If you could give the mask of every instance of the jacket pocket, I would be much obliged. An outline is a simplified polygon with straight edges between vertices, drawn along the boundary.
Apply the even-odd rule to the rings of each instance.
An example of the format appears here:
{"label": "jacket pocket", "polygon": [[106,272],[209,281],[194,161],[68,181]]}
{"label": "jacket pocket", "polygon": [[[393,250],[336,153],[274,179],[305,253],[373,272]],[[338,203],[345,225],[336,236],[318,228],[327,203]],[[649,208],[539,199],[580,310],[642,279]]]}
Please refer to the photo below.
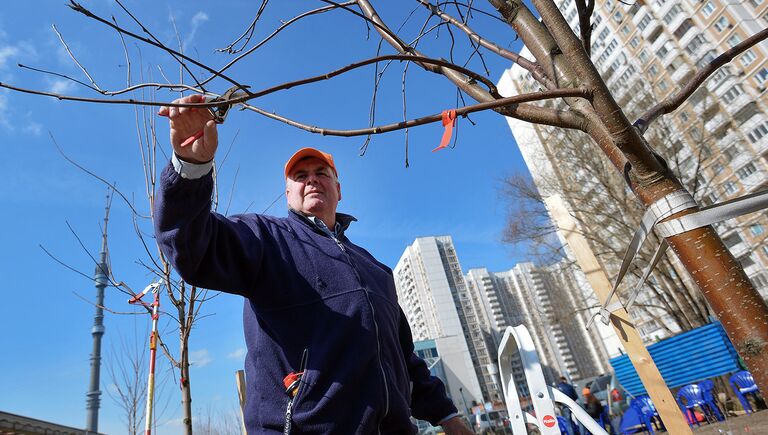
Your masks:
{"label": "jacket pocket", "polygon": [[293,411],[297,404],[305,388],[306,383],[304,378],[305,374],[308,355],[308,349],[305,348],[303,352],[298,371],[290,373],[283,379],[285,390],[288,397],[288,402],[286,407],[284,427],[283,431],[284,435],[289,435],[291,431]]}

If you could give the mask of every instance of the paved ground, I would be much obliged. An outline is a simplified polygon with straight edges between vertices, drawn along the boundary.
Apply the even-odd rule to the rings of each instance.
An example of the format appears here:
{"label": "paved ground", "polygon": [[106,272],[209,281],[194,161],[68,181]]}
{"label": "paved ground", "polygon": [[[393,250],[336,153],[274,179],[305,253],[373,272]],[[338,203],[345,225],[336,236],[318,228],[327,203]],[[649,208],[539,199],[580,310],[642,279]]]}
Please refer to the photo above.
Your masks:
{"label": "paved ground", "polygon": [[754,413],[742,415],[735,417],[730,417],[725,421],[712,424],[703,423],[700,427],[693,426],[693,431],[694,435],[726,435],[749,434],[768,435],[768,410],[762,410]]}
{"label": "paved ground", "polygon": [[705,424],[698,428],[694,427],[694,435],[727,434],[727,435],[746,434],[763,434],[768,435],[768,410],[762,410],[757,412],[736,417],[730,417],[725,421],[709,425]]}

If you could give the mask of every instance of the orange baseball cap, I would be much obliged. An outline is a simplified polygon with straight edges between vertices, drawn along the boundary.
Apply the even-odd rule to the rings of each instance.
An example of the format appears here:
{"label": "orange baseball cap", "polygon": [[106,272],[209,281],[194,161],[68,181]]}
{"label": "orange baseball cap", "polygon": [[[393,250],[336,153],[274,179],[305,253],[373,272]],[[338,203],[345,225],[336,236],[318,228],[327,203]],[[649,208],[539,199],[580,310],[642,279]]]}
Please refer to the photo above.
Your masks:
{"label": "orange baseball cap", "polygon": [[310,147],[306,147],[299,150],[291,156],[285,165],[285,177],[287,178],[294,165],[305,158],[317,158],[325,162],[333,170],[338,178],[338,174],[332,155]]}
{"label": "orange baseball cap", "polygon": [[582,391],[582,395],[586,396],[587,395],[591,393],[591,391],[588,387],[584,387]]}

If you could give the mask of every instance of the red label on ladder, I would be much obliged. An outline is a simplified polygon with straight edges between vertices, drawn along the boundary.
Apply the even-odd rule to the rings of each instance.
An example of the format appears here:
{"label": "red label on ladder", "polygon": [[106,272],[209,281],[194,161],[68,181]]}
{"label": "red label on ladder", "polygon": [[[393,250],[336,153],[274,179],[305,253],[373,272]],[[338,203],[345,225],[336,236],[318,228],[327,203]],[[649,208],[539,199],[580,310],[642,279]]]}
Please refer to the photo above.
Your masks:
{"label": "red label on ladder", "polygon": [[551,415],[545,415],[542,419],[543,424],[547,427],[550,428],[554,427],[556,423],[556,419]]}

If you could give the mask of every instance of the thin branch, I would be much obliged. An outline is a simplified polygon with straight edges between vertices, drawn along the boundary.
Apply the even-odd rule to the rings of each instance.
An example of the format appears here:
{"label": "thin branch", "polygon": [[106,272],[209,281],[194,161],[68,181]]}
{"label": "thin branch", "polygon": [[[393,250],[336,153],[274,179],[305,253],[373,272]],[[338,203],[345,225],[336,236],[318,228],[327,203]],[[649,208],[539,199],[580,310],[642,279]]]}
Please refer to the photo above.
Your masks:
{"label": "thin branch", "polygon": [[90,281],[94,278],[78,270],[73,267],[68,265],[56,257],[50,252],[42,245],[38,245],[49,257],[64,267],[84,277]]}
{"label": "thin branch", "polygon": [[[192,86],[181,83],[143,83],[130,86],[114,91],[109,91],[98,88],[79,80],[64,74],[18,63],[17,66],[23,69],[27,69],[33,71],[55,76],[71,81],[106,96],[112,96],[119,95],[144,88],[163,89],[167,89],[171,91],[177,92],[185,90],[199,92],[200,90]],[[72,99],[56,94],[43,94],[41,95],[53,96],[63,100]],[[129,75],[130,73],[130,63],[129,65]],[[114,101],[112,100],[104,100],[107,101]]]}
{"label": "thin branch", "polygon": [[[537,121],[549,124],[553,123],[566,128],[580,128],[580,121],[575,113],[564,111],[558,111],[519,103],[555,98],[573,97],[590,98],[591,94],[589,90],[577,88],[551,90],[518,95],[462,107],[455,109],[457,115],[462,116],[472,113],[490,109],[497,109],[504,115],[524,118],[525,116],[530,115],[526,120],[532,119],[534,115],[540,117]],[[270,118],[313,133],[324,135],[350,137],[371,134],[378,134],[431,123],[442,121],[442,114],[436,114],[401,122],[368,128],[347,130],[327,129],[300,123],[277,114],[246,104],[242,104],[245,108]],[[504,110],[505,106],[511,106],[515,109]]]}
{"label": "thin branch", "polygon": [[[246,47],[253,35],[255,30],[256,25],[267,5],[270,0],[263,0],[257,12],[255,17],[244,33],[234,41],[226,47],[222,49],[216,49],[217,52],[225,52],[231,54],[235,54],[241,51]],[[233,49],[234,45],[243,40],[244,39],[243,43],[242,48],[238,49]]]}
{"label": "thin branch", "polygon": [[653,122],[660,116],[667,114],[675,110],[679,107],[690,97],[692,93],[702,85],[706,79],[722,66],[728,63],[737,56],[768,37],[768,27],[741,42],[714,59],[707,65],[696,73],[683,88],[669,98],[657,104],[642,115],[639,119],[634,122],[634,125],[641,133],[646,131],[649,125]]}
{"label": "thin branch", "polygon": [[233,79],[223,74],[219,73],[212,68],[162,44],[146,38],[125,29],[116,24],[109,21],[97,15],[73,0],[70,0],[69,7],[74,10],[88,17],[104,24],[123,34],[158,48],[167,52],[176,58],[177,56],[225,80],[247,92],[244,86],[237,82]]}
{"label": "thin branch", "polygon": [[380,56],[357,62],[324,74],[283,83],[257,92],[251,92],[246,89],[240,88],[245,94],[228,99],[211,102],[193,103],[172,103],[131,99],[107,99],[80,97],[22,88],[0,82],[0,87],[29,94],[53,97],[60,100],[112,104],[128,104],[150,106],[183,107],[205,108],[218,106],[224,104],[233,105],[281,91],[329,79],[361,67],[387,60],[402,60],[434,65],[450,70],[454,70],[486,85],[493,96],[500,96],[494,83],[481,75],[465,68],[440,59],[434,59],[421,56],[396,54]]}
{"label": "thin branch", "polygon": [[53,135],[49,130],[49,135],[56,148],[63,158],[70,163],[79,169],[95,178],[114,190],[124,201],[135,215],[142,218],[149,218],[149,216],[140,215],[128,199],[114,184],[107,181],[103,178],[82,166],[67,156],[57,142]]}
{"label": "thin branch", "polygon": [[463,31],[471,40],[502,57],[512,61],[531,73],[535,79],[549,89],[557,88],[555,83],[546,76],[542,67],[538,64],[518,54],[505,49],[490,41],[480,36],[465,23],[454,18],[426,0],[417,0],[434,14]]}
{"label": "thin branch", "polygon": [[[178,51],[178,55],[163,44],[159,40],[124,6],[120,0],[114,0],[119,6],[141,29],[145,33],[170,54],[190,76],[196,83],[199,89],[203,90],[205,93],[205,89],[202,84],[198,81],[196,77],[188,67],[184,61],[185,60],[190,59],[182,53]],[[71,0],[71,4],[76,2]],[[108,21],[107,24],[111,24]]]}
{"label": "thin branch", "polygon": [[587,55],[591,57],[591,35],[592,31],[591,22],[591,16],[594,11],[595,4],[595,0],[575,0],[576,7],[578,12],[579,20],[580,39],[584,48],[587,53]]}
{"label": "thin branch", "polygon": [[103,305],[96,304],[74,291],[71,291],[74,295],[87,303],[95,307],[100,308],[110,313],[118,315],[144,315],[150,313],[144,312],[121,312],[113,310]]}
{"label": "thin branch", "polygon": [[308,16],[326,12],[335,9],[352,5],[357,2],[354,0],[343,3],[327,6],[308,11],[297,16],[283,23],[275,30],[261,41],[244,53],[234,59],[213,74],[214,75],[202,81],[203,85],[217,77],[236,63],[262,46],[287,27],[299,20]]}
{"label": "thin branch", "polygon": [[69,47],[58,30],[54,24],[52,27],[53,31],[55,32],[64,48],[70,57],[81,70],[89,80],[93,86],[92,88],[101,93],[101,90],[84,66],[80,63],[71,51]]}

